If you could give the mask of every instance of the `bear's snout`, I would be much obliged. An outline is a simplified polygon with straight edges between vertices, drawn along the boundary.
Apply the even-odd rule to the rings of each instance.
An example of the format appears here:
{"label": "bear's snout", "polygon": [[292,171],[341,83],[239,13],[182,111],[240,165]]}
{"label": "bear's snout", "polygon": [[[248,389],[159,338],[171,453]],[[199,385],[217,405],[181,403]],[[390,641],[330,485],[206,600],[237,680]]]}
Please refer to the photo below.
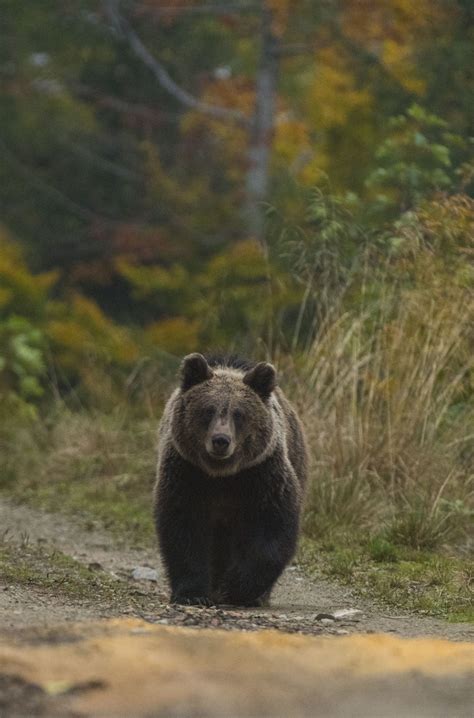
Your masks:
{"label": "bear's snout", "polygon": [[231,437],[228,435],[223,433],[219,433],[213,435],[211,439],[211,445],[212,449],[210,453],[215,456],[221,458],[226,458],[230,453],[231,441]]}
{"label": "bear's snout", "polygon": [[212,444],[214,450],[222,451],[227,450],[230,444],[231,438],[226,435],[222,434],[218,434],[212,438]]}

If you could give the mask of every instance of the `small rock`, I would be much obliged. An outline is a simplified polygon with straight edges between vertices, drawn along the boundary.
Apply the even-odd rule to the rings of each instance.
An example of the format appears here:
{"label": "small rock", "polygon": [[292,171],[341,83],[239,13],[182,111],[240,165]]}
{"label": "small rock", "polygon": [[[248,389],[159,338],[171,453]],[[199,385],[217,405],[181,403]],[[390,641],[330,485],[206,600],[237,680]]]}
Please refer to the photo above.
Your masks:
{"label": "small rock", "polygon": [[356,617],[362,615],[362,611],[358,609],[341,609],[343,610],[334,611],[332,614],[335,620],[351,619]]}
{"label": "small rock", "polygon": [[344,629],[338,629],[334,632],[338,635],[349,635],[349,631],[348,631]]}
{"label": "small rock", "polygon": [[334,621],[336,620],[334,615],[329,613],[318,613],[314,618],[314,620],[319,621],[323,621],[321,620],[327,619],[333,622]]}
{"label": "small rock", "polygon": [[158,582],[158,573],[156,570],[146,566],[139,566],[133,570],[131,575],[134,580],[145,580],[154,582]]}
{"label": "small rock", "polygon": [[98,571],[103,570],[103,566],[98,562],[92,562],[88,564],[88,569],[92,571]]}
{"label": "small rock", "polygon": [[72,688],[73,684],[68,681],[60,680],[62,681],[49,681],[43,684],[43,688],[46,693],[51,696],[55,696],[63,694],[68,692]]}
{"label": "small rock", "polygon": [[324,625],[333,625],[334,623],[334,619],[326,618],[322,618],[321,620],[320,618],[320,623]]}

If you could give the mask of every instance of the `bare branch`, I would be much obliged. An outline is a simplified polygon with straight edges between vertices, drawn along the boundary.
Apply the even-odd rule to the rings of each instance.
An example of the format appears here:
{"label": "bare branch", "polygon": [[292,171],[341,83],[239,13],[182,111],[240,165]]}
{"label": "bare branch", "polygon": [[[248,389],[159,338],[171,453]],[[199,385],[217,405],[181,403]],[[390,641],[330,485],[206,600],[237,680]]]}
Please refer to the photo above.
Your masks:
{"label": "bare branch", "polygon": [[125,39],[137,57],[150,69],[161,86],[184,106],[220,120],[231,121],[245,126],[249,126],[249,121],[241,111],[217,106],[201,101],[175,83],[161,63],[150,53],[131,26],[120,13],[118,7],[118,0],[105,0],[105,6],[106,12],[117,34]]}

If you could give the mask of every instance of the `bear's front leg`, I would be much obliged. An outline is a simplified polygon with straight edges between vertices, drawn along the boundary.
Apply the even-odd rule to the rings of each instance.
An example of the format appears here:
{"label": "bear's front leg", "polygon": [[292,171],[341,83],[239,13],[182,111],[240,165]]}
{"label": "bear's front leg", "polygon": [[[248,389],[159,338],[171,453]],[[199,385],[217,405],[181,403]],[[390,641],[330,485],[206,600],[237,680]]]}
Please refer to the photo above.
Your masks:
{"label": "bear's front leg", "polygon": [[[292,559],[296,549],[299,527],[299,519],[301,504],[297,486],[292,472],[279,461],[277,457],[271,466],[265,467],[266,474],[260,466],[255,469],[259,482],[251,474],[252,483],[249,488],[247,500],[233,523],[233,549],[228,568],[222,579],[219,592],[227,603],[245,606],[263,605],[268,601],[272,588],[286,566]],[[266,476],[270,476],[270,481],[265,481]]]}
{"label": "bear's front leg", "polygon": [[171,487],[167,482],[158,487],[155,513],[157,530],[161,553],[171,587],[171,603],[191,605],[211,605],[210,590],[210,533],[204,507],[197,497],[183,496],[179,490],[178,481],[174,481]]}
{"label": "bear's front leg", "polygon": [[273,586],[293,556],[296,548],[297,528],[290,526],[283,530],[266,534],[260,532],[242,538],[239,549],[234,556],[232,562],[223,578],[220,588],[220,592],[226,603],[244,606],[255,606],[264,605],[268,600]]}
{"label": "bear's front leg", "polygon": [[265,604],[275,583],[281,574],[292,555],[280,552],[276,555],[263,544],[257,543],[249,546],[249,552],[239,558],[229,569],[220,588],[220,594],[224,597],[225,603],[243,606],[260,606]]}
{"label": "bear's front leg", "polygon": [[210,592],[209,547],[209,538],[203,526],[199,526],[188,512],[175,514],[174,518],[166,517],[166,521],[158,521],[158,532],[161,551],[166,568],[171,590],[171,602],[180,604],[197,605],[211,605]]}

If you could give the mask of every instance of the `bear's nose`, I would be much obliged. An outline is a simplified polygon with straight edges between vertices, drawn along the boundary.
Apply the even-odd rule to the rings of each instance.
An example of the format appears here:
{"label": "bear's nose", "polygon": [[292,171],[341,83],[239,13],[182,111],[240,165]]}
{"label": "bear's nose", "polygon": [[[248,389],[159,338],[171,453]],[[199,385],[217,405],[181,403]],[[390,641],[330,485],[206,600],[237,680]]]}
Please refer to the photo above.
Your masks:
{"label": "bear's nose", "polygon": [[224,453],[228,448],[231,442],[230,437],[224,434],[217,434],[212,437],[212,442],[213,450],[219,453]]}

